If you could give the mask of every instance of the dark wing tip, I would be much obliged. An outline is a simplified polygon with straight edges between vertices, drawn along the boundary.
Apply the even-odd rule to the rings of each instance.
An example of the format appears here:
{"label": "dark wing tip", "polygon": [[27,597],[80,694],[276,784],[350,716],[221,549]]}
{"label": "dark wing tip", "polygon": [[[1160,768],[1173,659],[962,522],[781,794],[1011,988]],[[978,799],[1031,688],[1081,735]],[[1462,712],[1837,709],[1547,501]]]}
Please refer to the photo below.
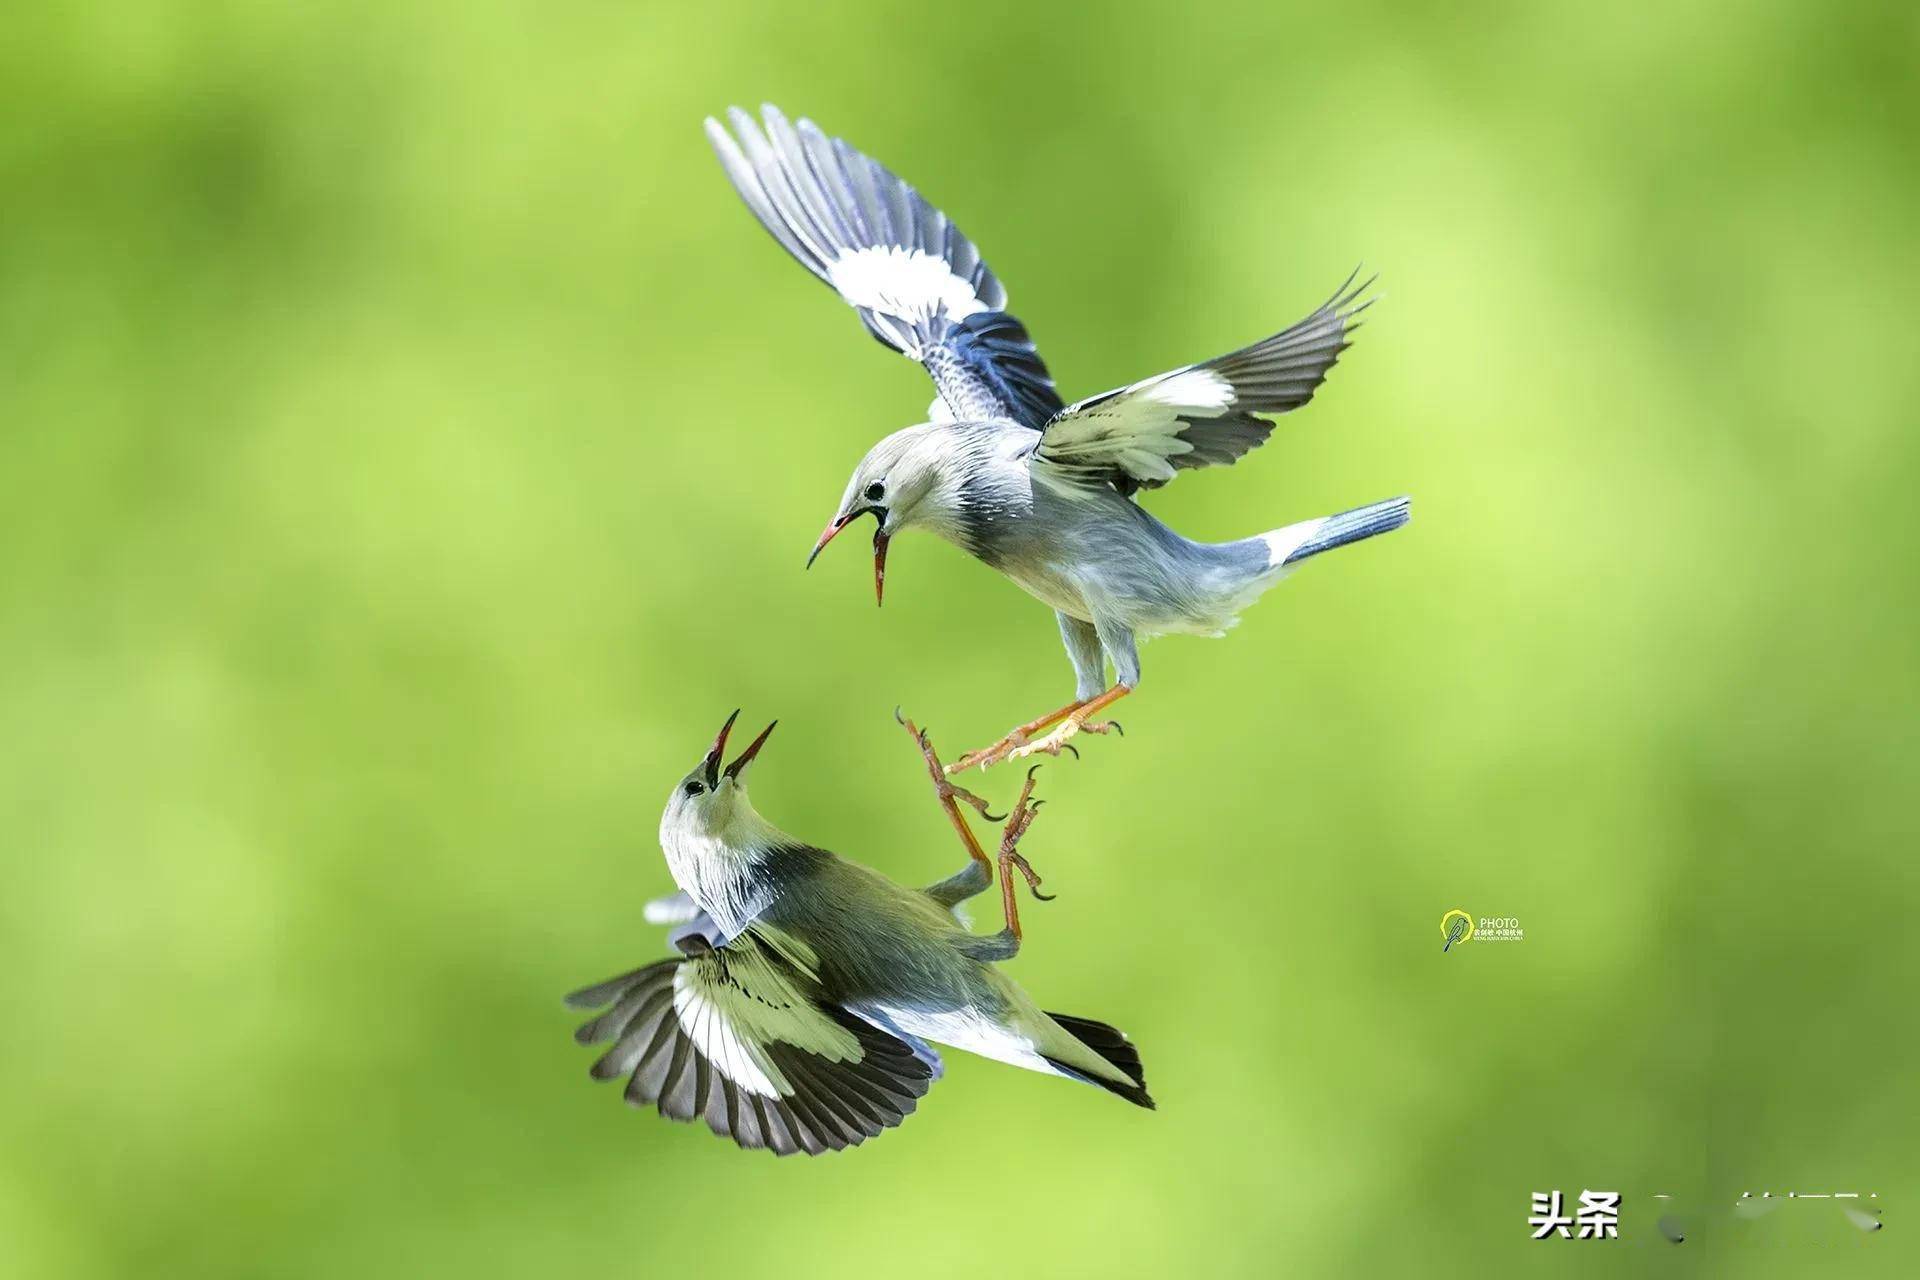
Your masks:
{"label": "dark wing tip", "polygon": [[1357,266],[1340,288],[1320,310],[1333,312],[1345,319],[1360,313],[1385,295],[1367,295],[1381,277],[1378,272],[1373,273],[1357,285],[1353,283],[1363,268]]}
{"label": "dark wing tip", "polygon": [[636,1107],[652,1105],[663,1116],[678,1121],[703,1120],[709,1129],[747,1149],[767,1149],[779,1154],[818,1155],[858,1144],[904,1121],[936,1078],[934,1069],[907,1042],[835,1005],[822,1003],[815,1008],[851,1033],[860,1046],[858,1058],[832,1061],[775,1038],[761,1042],[776,1081],[784,1081],[782,1097],[766,1097],[735,1083],[708,1059],[682,1026],[673,1001],[674,972],[685,960],[671,958],[569,994],[569,1006],[605,1010],[574,1032],[579,1043],[614,1042],[588,1069],[595,1080],[627,1079],[623,1100]]}

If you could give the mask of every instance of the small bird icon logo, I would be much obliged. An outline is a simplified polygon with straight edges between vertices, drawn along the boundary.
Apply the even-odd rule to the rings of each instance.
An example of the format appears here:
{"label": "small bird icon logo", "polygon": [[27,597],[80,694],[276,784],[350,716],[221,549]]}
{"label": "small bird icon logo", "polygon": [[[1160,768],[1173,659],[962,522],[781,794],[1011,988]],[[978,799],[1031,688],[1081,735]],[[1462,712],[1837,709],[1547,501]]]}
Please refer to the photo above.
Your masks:
{"label": "small bird icon logo", "polygon": [[1468,940],[1473,934],[1473,925],[1471,916],[1462,909],[1452,909],[1442,916],[1441,929],[1445,942],[1443,946],[1443,954],[1450,950],[1454,944]]}

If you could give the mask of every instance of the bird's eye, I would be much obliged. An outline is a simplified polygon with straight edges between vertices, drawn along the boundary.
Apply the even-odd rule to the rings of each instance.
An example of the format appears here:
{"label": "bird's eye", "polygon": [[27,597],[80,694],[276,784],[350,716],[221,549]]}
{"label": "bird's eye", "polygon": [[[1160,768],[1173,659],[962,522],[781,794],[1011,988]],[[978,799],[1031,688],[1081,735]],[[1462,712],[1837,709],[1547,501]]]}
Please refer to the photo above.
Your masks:
{"label": "bird's eye", "polygon": [[870,502],[880,502],[884,496],[885,488],[881,482],[874,482],[868,486],[865,492],[866,499]]}
{"label": "bird's eye", "polygon": [[689,796],[697,796],[703,793],[706,788],[702,783],[696,780],[687,782],[684,787],[685,794]]}

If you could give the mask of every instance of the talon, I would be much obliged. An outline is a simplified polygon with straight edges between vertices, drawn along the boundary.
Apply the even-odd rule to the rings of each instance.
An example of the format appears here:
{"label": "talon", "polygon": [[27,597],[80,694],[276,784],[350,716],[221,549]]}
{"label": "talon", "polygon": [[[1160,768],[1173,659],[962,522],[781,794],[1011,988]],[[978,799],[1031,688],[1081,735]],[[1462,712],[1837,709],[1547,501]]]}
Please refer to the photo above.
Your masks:
{"label": "talon", "polygon": [[1076,760],[1081,759],[1080,754],[1076,747],[1071,744],[1063,743],[1059,745],[1064,749],[1072,753]]}
{"label": "talon", "polygon": [[996,817],[990,812],[989,803],[985,799],[946,781],[942,780],[936,782],[936,793],[944,801],[952,800],[964,803],[973,808],[989,821],[1005,821],[1006,814]]}
{"label": "talon", "polygon": [[1126,736],[1124,728],[1121,723],[1116,720],[1107,722],[1112,730],[1122,737]]}
{"label": "talon", "polygon": [[1036,763],[1027,771],[1027,777],[1030,782],[1038,770],[1042,767],[1042,763]]}
{"label": "talon", "polygon": [[[1133,690],[1129,685],[1117,684],[1092,698],[1080,699],[1018,727],[988,747],[966,753],[945,769],[949,775],[977,767],[983,770],[1008,760],[1024,759],[1041,754],[1058,757],[1070,738],[1083,731],[1105,733],[1110,729],[1124,737],[1124,729],[1116,722],[1089,723],[1090,718]],[[1078,760],[1080,754],[1076,748],[1068,747]]]}
{"label": "talon", "polygon": [[1003,852],[1003,864],[1018,870],[1027,883],[1030,892],[1038,901],[1053,901],[1058,895],[1041,893],[1039,885],[1044,882],[1025,857],[1011,850]]}
{"label": "talon", "polygon": [[906,724],[906,720],[904,716],[900,705],[897,703],[893,713],[897,722],[904,726]]}
{"label": "talon", "polygon": [[1004,815],[999,819],[995,819],[988,809],[988,804],[984,799],[960,791],[955,798],[971,807],[989,821],[1004,821]]}

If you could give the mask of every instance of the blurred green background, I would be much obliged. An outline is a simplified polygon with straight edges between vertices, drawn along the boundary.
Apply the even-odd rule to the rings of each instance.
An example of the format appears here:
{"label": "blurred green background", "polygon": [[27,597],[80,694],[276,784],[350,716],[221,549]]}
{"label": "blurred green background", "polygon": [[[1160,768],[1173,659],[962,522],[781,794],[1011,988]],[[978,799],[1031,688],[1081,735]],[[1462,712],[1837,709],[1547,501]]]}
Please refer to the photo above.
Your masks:
{"label": "blurred green background", "polygon": [[[843,4],[816,11],[586,3],[383,3],[15,6],[0,54],[0,946],[0,1270],[16,1276],[596,1274],[1485,1274],[1532,1265],[1663,1267],[1740,1276],[1913,1272],[1917,660],[1916,47],[1912,6],[1503,4],[1070,8]],[[911,179],[982,245],[1070,398],[1225,350],[1300,317],[1364,259],[1385,297],[1317,401],[1239,468],[1183,479],[1149,505],[1191,536],[1230,537],[1410,491],[1414,525],[1302,572],[1223,641],[1161,640],[1116,739],[1042,772],[1047,808],[1027,848],[1060,900],[1033,908],[1016,974],[1048,1006],[1114,1020],[1139,1041],[1161,1112],[964,1056],[905,1128],[849,1155],[781,1162],[636,1112],[590,1082],[559,994],[661,953],[639,906],[670,886],[654,837],[659,803],[729,709],[783,721],[755,781],[760,808],[789,829],[920,884],[959,864],[891,708],[901,702],[953,753],[1064,697],[1072,680],[1047,609],[931,538],[896,547],[886,609],[873,609],[863,540],[800,564],[864,447],[923,414],[929,388],[752,224],[700,136],[704,114],[767,99],[849,137]],[[1614,1245],[1527,1241],[1530,1191],[1621,1190],[1626,1238]],[[1808,1205],[1742,1225],[1723,1206],[1760,1190],[1879,1192],[1889,1228],[1871,1237]],[[1450,907],[1519,918],[1526,941],[1439,949]],[[1653,1235],[1654,1193],[1701,1206],[1682,1251]]]}

